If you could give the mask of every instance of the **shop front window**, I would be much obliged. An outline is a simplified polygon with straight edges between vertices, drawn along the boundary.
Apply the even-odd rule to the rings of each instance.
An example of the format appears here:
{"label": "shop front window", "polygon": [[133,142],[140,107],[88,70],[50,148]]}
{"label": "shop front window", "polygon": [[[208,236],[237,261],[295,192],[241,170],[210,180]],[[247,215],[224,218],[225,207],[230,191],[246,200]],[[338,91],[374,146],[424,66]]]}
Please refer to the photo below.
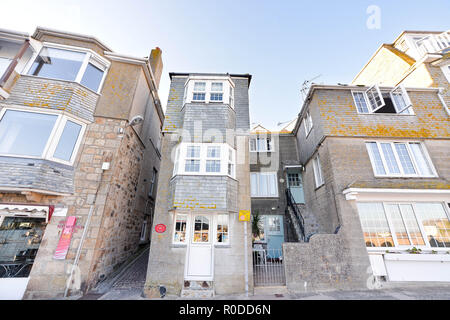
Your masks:
{"label": "shop front window", "polygon": [[46,224],[46,218],[36,218],[12,216],[0,217],[0,278],[5,278],[28,277],[30,272],[42,239]]}

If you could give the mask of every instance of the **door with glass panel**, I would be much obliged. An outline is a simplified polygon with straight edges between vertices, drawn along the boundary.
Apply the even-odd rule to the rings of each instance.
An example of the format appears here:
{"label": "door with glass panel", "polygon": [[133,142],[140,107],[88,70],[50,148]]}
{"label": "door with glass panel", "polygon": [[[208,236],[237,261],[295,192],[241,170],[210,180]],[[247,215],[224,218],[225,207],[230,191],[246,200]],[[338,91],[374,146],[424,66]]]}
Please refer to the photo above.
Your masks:
{"label": "door with glass panel", "polygon": [[301,175],[299,168],[288,168],[287,171],[287,185],[291,193],[295,203],[304,203],[304,196]]}
{"label": "door with glass panel", "polygon": [[282,256],[282,244],[284,241],[284,237],[283,216],[281,215],[265,215],[265,233],[267,236],[267,257],[277,259]]}
{"label": "door with glass panel", "polygon": [[196,280],[213,281],[213,248],[212,244],[213,240],[211,236],[212,222],[212,217],[207,215],[194,214],[192,217],[191,228],[191,232],[189,244],[187,251],[185,270],[185,280]]}

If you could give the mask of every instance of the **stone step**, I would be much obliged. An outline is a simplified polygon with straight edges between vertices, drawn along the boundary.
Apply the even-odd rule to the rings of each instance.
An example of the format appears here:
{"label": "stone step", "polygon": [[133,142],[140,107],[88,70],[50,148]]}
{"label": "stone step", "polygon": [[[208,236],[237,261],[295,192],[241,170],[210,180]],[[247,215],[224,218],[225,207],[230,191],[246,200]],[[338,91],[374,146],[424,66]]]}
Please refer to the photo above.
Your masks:
{"label": "stone step", "polygon": [[288,295],[287,287],[285,286],[255,286],[254,289],[254,295],[267,295],[284,294]]}
{"label": "stone step", "polygon": [[180,297],[185,298],[199,299],[204,298],[211,298],[215,296],[214,290],[212,289],[182,289]]}

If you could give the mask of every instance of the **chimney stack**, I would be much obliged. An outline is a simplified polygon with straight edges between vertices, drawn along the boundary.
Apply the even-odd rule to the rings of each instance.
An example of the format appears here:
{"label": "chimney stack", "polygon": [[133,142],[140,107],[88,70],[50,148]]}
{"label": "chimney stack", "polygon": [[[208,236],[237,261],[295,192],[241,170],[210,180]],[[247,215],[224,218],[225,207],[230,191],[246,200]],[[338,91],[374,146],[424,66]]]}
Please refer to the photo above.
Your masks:
{"label": "chimney stack", "polygon": [[156,47],[156,48],[151,50],[150,57],[150,65],[152,69],[152,71],[155,77],[155,80],[156,84],[158,90],[162,73],[163,66],[162,57],[162,52],[160,48]]}

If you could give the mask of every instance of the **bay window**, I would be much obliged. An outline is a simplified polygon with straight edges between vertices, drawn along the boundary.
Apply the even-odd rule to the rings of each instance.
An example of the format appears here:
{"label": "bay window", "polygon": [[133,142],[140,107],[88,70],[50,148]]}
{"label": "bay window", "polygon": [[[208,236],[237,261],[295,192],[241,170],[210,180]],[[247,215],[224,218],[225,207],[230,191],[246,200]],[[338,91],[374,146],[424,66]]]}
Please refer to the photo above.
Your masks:
{"label": "bay window", "polygon": [[0,155],[38,158],[42,158],[64,163],[69,164],[73,163],[85,126],[84,124],[78,121],[59,114],[49,113],[44,113],[11,109],[4,109],[0,114]]}
{"label": "bay window", "polygon": [[29,75],[62,80],[78,82],[79,83],[95,92],[98,92],[104,79],[109,62],[95,53],[84,49],[68,49],[57,46],[44,46],[34,60],[27,73]]}
{"label": "bay window", "polygon": [[397,86],[391,90],[382,92],[378,86],[376,84],[364,91],[352,91],[353,98],[357,109],[357,112],[362,114],[381,113],[409,114],[410,115],[414,114],[412,108],[412,104],[405,88],[401,85]]}
{"label": "bay window", "polygon": [[450,222],[448,214],[443,203],[428,203],[424,202],[406,203],[359,202],[357,206],[366,245],[366,247],[395,247],[408,249],[412,247],[423,248],[450,248]]}
{"label": "bay window", "polygon": [[208,143],[181,143],[177,148],[175,152],[174,167],[173,175],[181,174],[186,175],[227,175],[234,178],[235,155],[234,150],[226,144]]}
{"label": "bay window", "polygon": [[278,193],[277,174],[276,172],[256,172],[251,174],[251,197],[278,197]]}
{"label": "bay window", "polygon": [[432,177],[436,176],[434,169],[423,145],[419,142],[378,142],[372,141],[370,142],[366,142],[366,145],[372,165],[375,176],[407,176],[428,177]]}

